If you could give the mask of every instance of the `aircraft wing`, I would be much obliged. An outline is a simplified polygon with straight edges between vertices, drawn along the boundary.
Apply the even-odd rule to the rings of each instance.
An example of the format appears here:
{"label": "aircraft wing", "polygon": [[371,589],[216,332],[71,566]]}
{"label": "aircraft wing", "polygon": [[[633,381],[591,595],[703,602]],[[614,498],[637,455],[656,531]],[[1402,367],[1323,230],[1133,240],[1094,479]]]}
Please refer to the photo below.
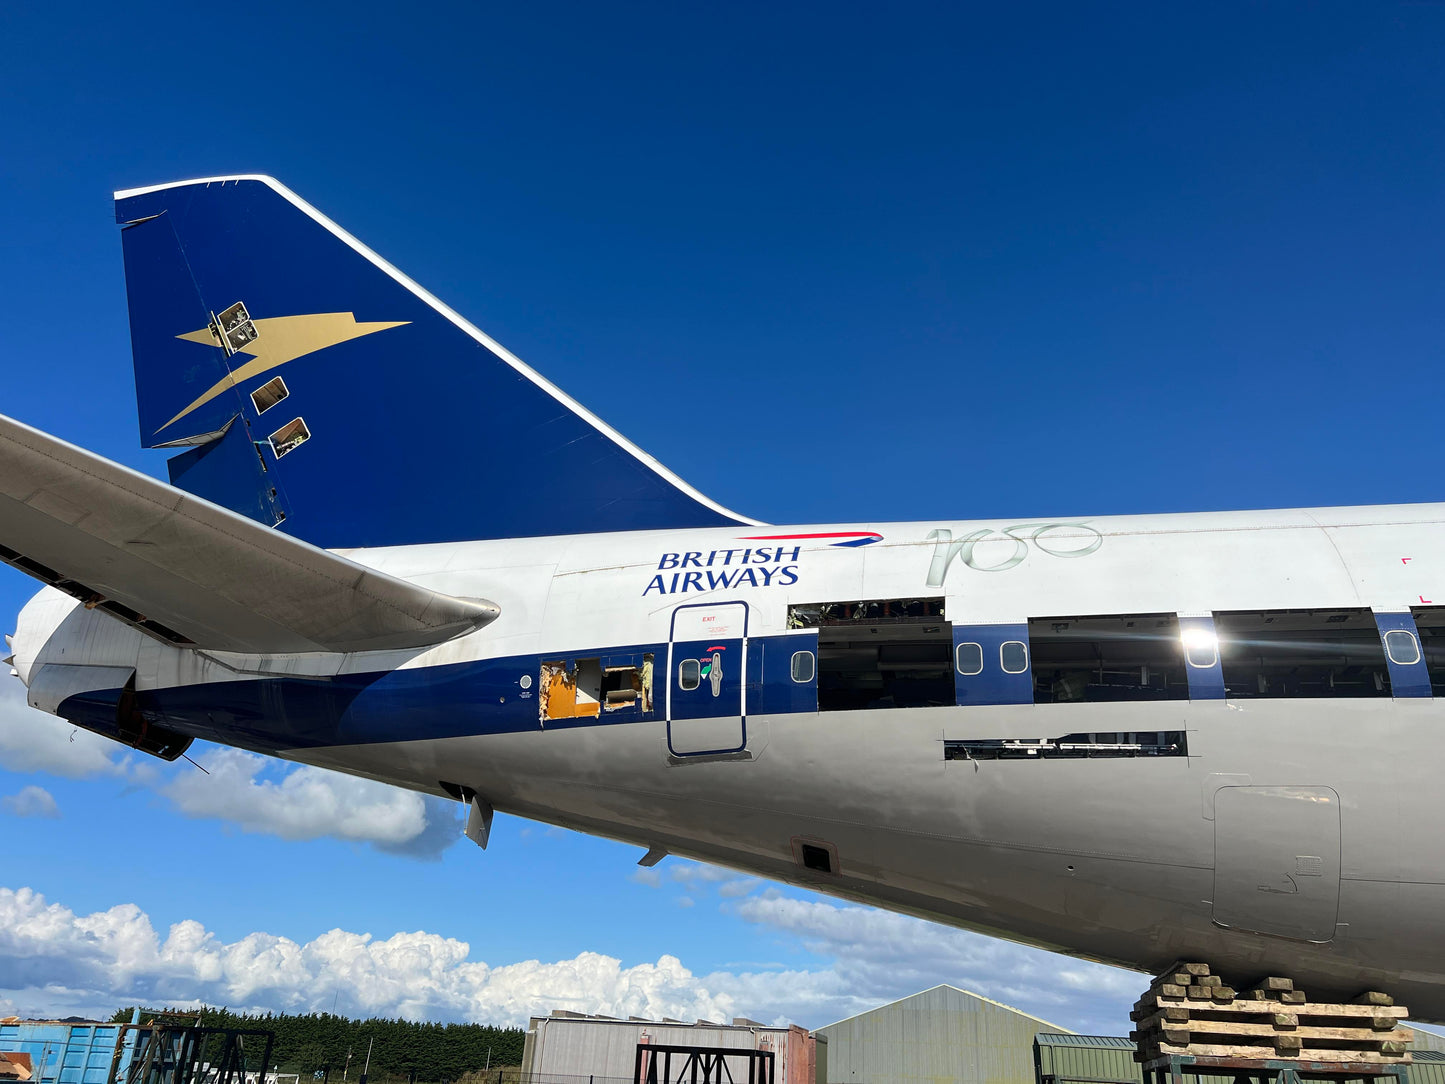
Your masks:
{"label": "aircraft wing", "polygon": [[500,613],[493,603],[444,595],[367,568],[0,415],[0,559],[148,633],[180,645],[247,653],[338,652],[415,648],[441,642],[485,624]]}

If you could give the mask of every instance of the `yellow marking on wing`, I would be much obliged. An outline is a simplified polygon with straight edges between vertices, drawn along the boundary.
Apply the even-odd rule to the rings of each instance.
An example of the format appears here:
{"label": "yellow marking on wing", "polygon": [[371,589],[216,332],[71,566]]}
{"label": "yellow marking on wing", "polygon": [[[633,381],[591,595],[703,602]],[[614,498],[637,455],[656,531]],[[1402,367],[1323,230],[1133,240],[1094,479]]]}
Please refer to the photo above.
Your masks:
{"label": "yellow marking on wing", "polygon": [[[166,428],[228,389],[259,374],[325,348],[377,332],[404,325],[410,322],[357,322],[352,312],[339,312],[254,319],[258,337],[236,352],[252,358],[233,370],[161,427]],[[177,336],[181,339],[221,349],[208,327]]]}

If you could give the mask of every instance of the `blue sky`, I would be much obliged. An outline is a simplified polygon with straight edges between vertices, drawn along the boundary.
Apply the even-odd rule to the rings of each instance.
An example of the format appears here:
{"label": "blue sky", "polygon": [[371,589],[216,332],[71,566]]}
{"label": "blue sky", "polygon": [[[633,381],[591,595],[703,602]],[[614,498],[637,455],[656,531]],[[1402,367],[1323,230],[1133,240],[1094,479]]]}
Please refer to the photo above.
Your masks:
{"label": "blue sky", "polygon": [[[1445,404],[1441,254],[1445,249],[1445,6],[1435,4],[999,5],[737,5],[707,13],[671,5],[250,5],[177,8],[141,3],[0,11],[0,374],[0,411],[159,476],[163,455],[138,449],[114,189],[196,175],[273,173],[711,497],[769,522],[1043,516],[1440,499],[1434,423]],[[201,921],[217,944],[243,945],[259,931],[306,946],[333,928],[388,939],[402,930],[468,942],[471,961],[525,967],[494,988],[445,986],[407,1012],[516,1018],[527,995],[632,1006],[616,989],[657,990],[654,1006],[787,1016],[812,1026],[935,980],[973,986],[1067,1026],[1122,1031],[1136,980],[677,864],[639,881],[632,849],[501,817],[491,850],[446,846],[449,811],[237,759],[215,761],[228,785],[197,788],[194,770],[126,763],[23,712],[0,700],[1,914],[28,916],[31,941],[0,942],[0,952],[66,961],[69,985],[0,987],[0,1005],[50,1011],[140,996],[282,999],[262,986],[223,987],[168,958],[96,971],[95,929],[146,942],[137,913],[165,940],[172,923]],[[280,823],[268,784],[319,803],[306,823]],[[400,843],[356,835],[352,813],[416,829]],[[307,1007],[328,1007],[329,971],[317,964],[297,986]],[[0,615],[17,612],[34,585],[0,569]],[[587,952],[618,959],[618,979],[574,963]],[[627,972],[670,953],[691,974]],[[1059,995],[1059,970],[1107,995]]]}

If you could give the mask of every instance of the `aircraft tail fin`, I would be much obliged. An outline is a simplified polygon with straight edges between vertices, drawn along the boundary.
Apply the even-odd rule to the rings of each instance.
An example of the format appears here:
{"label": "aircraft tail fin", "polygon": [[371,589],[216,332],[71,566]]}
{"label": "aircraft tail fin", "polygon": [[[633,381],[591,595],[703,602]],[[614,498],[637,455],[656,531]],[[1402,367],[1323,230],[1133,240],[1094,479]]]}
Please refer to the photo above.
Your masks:
{"label": "aircraft tail fin", "polygon": [[752,523],[698,493],[404,275],[270,177],[248,176],[193,181],[118,192],[115,205],[122,232],[142,443],[182,449],[168,464],[174,485],[320,546],[333,548]]}

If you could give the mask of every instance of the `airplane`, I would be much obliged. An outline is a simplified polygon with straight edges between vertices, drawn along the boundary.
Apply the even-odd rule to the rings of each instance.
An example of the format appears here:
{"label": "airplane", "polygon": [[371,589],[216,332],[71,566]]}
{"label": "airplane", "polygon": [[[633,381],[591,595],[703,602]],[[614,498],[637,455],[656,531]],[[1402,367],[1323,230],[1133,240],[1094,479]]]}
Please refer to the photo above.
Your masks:
{"label": "airplane", "polygon": [[464,802],[467,835],[485,848],[496,809],[637,845],[647,866],[673,854],[1089,959],[1155,973],[1177,959],[1201,959],[1241,987],[1257,975],[1289,975],[1315,999],[1387,990],[1423,1021],[1445,1021],[1445,854],[1434,774],[1445,751],[1445,507],[1440,504],[1001,521],[765,525],[710,501],[273,178],[233,175],[117,192],[142,444],[171,450],[168,485],[9,419],[0,419],[0,558],[46,584],[20,612],[9,661],[34,707],[168,761],[200,738]]}

